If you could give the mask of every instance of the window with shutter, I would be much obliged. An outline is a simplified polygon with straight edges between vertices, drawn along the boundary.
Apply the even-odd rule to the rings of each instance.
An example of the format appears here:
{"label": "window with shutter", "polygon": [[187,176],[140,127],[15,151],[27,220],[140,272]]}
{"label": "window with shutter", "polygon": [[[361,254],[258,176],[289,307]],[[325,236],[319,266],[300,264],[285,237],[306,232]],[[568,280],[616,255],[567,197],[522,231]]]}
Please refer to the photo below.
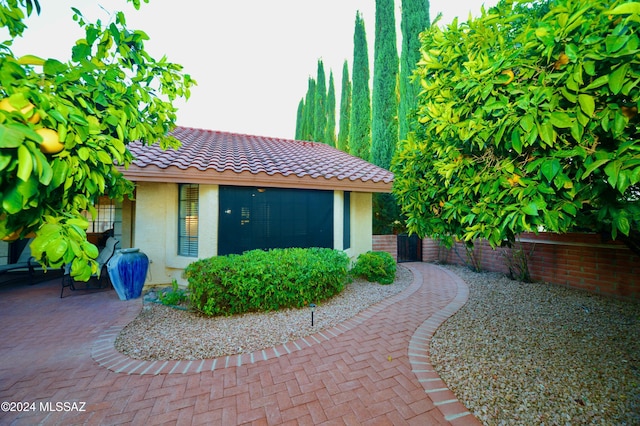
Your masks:
{"label": "window with shutter", "polygon": [[350,237],[351,227],[350,200],[350,192],[344,192],[343,217],[343,249],[345,250],[350,248],[351,241]]}
{"label": "window with shutter", "polygon": [[198,257],[198,226],[199,204],[199,186],[196,184],[181,184],[179,187],[179,213],[178,236],[178,256]]}

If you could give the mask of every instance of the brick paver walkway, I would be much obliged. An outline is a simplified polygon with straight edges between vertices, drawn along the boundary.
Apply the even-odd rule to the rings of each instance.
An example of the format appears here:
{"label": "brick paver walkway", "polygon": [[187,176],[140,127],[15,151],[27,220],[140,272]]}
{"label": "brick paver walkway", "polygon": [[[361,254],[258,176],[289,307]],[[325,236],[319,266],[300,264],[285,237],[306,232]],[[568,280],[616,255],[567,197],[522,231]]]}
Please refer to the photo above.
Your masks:
{"label": "brick paver walkway", "polygon": [[480,425],[433,370],[429,356],[429,341],[436,328],[466,302],[468,289],[462,280],[448,271],[433,264],[405,264],[414,274],[414,283],[403,292],[372,307],[346,322],[303,339],[253,353],[210,360],[157,362],[137,361],[116,353],[112,343],[119,330],[137,315],[141,307],[141,300],[121,302],[113,290],[93,293],[76,292],[63,299],[59,298],[59,281],[0,289],[0,314],[2,329],[0,343],[0,401],[29,402],[28,411],[0,412],[0,425],[61,424],[117,425],[124,424],[237,425],[241,424],[264,425]]}

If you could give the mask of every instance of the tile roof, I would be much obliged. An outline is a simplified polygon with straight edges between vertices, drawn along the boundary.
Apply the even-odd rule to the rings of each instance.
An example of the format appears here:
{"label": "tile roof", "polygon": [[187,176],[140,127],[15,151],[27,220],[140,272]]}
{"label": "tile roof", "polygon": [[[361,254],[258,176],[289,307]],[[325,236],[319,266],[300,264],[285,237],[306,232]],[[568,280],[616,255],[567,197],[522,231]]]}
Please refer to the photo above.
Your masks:
{"label": "tile roof", "polygon": [[136,159],[127,170],[123,170],[126,177],[134,181],[201,183],[261,186],[301,187],[317,189],[337,189],[372,192],[390,192],[393,181],[393,173],[322,143],[291,140],[181,127],[177,127],[172,133],[183,145],[177,150],[170,149],[162,150],[157,143],[149,147],[135,141],[127,146]]}

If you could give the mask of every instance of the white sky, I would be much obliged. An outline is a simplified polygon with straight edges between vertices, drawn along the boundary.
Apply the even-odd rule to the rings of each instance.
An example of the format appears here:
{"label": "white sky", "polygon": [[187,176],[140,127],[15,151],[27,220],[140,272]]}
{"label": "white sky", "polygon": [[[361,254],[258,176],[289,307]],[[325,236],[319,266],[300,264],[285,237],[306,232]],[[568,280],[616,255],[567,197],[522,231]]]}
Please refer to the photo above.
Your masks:
{"label": "white sky", "polygon": [[[353,34],[356,11],[361,11],[367,32],[369,55],[373,55],[375,24],[375,0],[215,0],[207,1],[185,0],[152,0],[138,11],[123,0],[39,0],[43,10],[40,16],[35,15],[27,21],[28,28],[23,39],[15,40],[13,50],[16,55],[30,54],[66,60],[76,39],[84,36],[72,19],[71,5],[81,10],[89,22],[98,18],[108,23],[110,12],[121,10],[126,13],[128,28],[144,30],[151,37],[145,47],[157,60],[165,54],[171,62],[178,63],[198,82],[188,103],[178,103],[178,125],[275,137],[294,138],[297,106],[307,90],[308,77],[316,77],[318,58],[323,60],[328,84],[329,72],[333,70],[338,109],[340,96],[343,62],[348,59],[350,75],[353,55]],[[478,15],[481,5],[494,6],[498,0],[430,0],[431,21],[440,11],[443,15],[442,23],[449,23],[455,15],[465,20],[469,13]],[[373,62],[369,65],[373,76]],[[398,9],[400,0],[395,0]],[[8,37],[0,33],[3,40]]]}

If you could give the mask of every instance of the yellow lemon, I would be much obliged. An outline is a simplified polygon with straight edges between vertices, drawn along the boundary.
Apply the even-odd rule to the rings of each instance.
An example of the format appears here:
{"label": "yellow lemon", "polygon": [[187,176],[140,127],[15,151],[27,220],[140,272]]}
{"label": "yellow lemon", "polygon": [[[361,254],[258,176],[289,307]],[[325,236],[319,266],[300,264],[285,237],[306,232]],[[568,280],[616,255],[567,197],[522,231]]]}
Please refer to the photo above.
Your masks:
{"label": "yellow lemon", "polygon": [[48,154],[54,154],[58,153],[64,149],[64,145],[59,141],[58,132],[54,130],[46,128],[42,128],[35,131],[43,138],[43,140],[40,145],[40,149],[43,153]]}
{"label": "yellow lemon", "polygon": [[[18,110],[10,103],[9,98],[5,98],[0,101],[0,109],[9,112],[13,112]],[[24,115],[26,115],[36,107],[31,103],[29,103],[19,111]],[[28,120],[29,122],[34,124],[40,121],[40,116],[38,112],[35,112]]]}

